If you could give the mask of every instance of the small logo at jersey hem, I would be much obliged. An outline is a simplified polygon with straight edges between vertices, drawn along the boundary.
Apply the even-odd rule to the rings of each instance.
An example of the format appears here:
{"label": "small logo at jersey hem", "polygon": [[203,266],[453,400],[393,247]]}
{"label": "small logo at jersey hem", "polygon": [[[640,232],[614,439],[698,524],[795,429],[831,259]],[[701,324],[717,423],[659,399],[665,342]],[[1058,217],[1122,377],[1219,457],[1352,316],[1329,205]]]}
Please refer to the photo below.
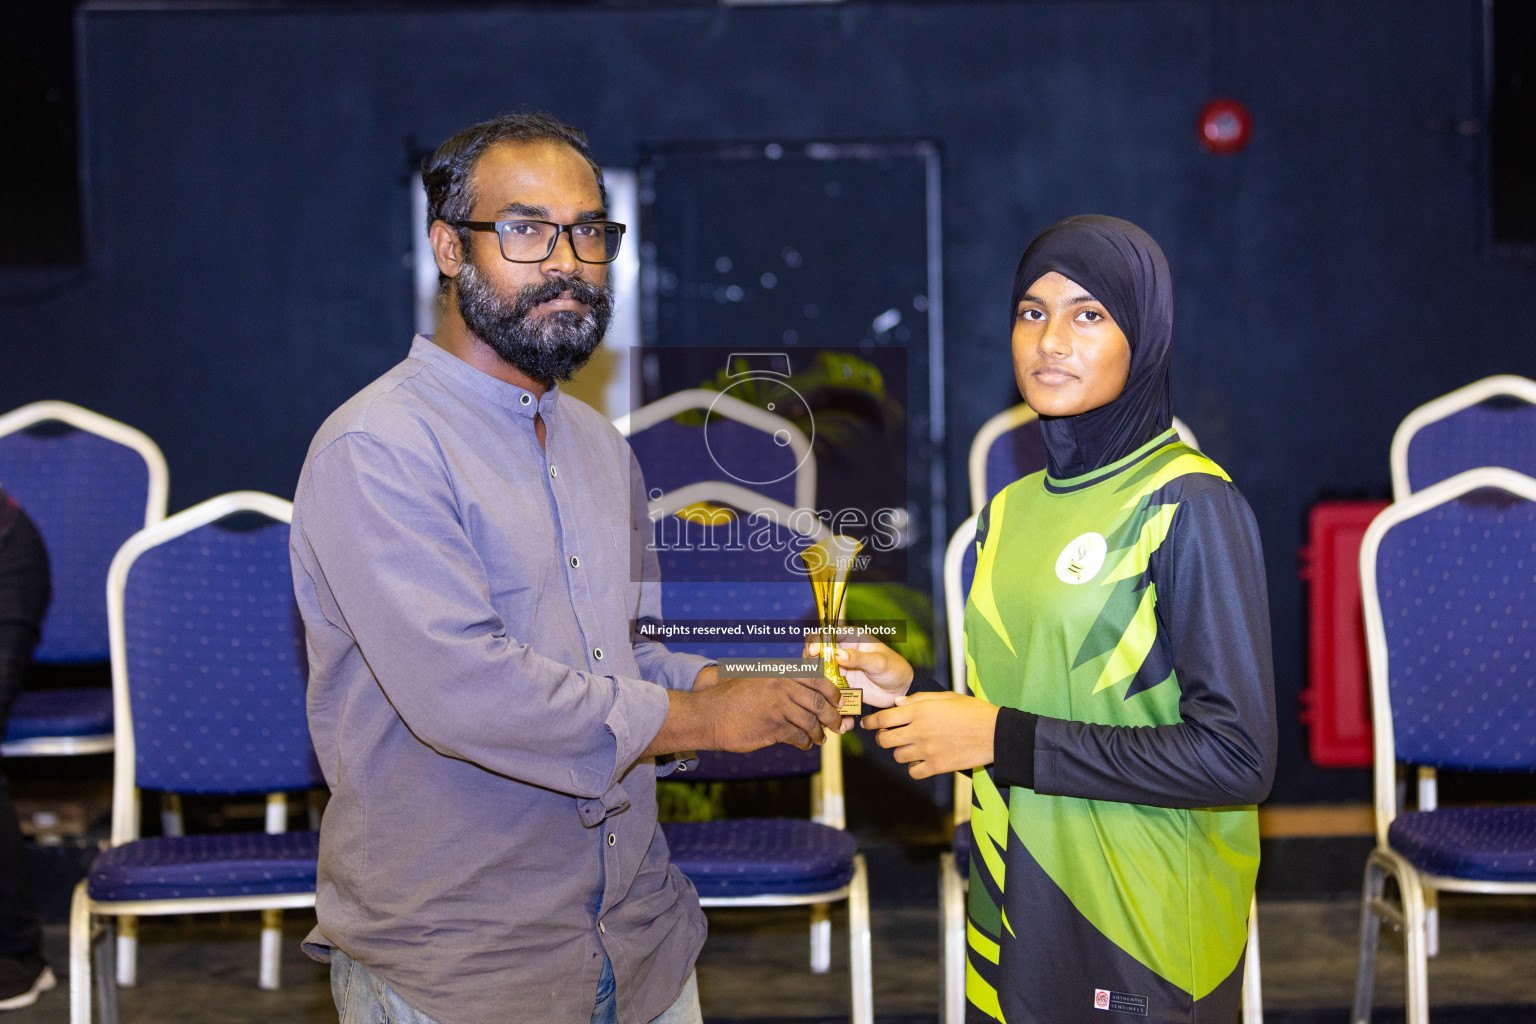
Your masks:
{"label": "small logo at jersey hem", "polygon": [[1147,997],[1139,995],[1115,992],[1101,989],[1095,989],[1093,1007],[1099,1010],[1144,1016],[1148,1016],[1149,1001]]}
{"label": "small logo at jersey hem", "polygon": [[1062,582],[1072,585],[1084,584],[1094,578],[1103,566],[1107,553],[1107,542],[1103,536],[1095,532],[1088,532],[1069,542],[1059,555],[1055,565],[1056,574]]}

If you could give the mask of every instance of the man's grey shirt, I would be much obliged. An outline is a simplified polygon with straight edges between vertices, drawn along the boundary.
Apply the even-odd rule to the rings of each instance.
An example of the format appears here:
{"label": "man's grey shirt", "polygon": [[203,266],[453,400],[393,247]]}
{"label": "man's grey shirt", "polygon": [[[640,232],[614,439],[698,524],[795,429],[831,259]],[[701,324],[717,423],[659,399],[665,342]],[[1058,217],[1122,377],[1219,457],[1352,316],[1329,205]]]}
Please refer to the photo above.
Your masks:
{"label": "man's grey shirt", "polygon": [[[534,1021],[586,1022],[593,1008],[604,952],[613,964],[621,1023],[648,1022],[676,1000],[704,939],[705,923],[692,885],[672,866],[656,821],[655,762],[641,757],[667,716],[667,689],[688,689],[707,660],[634,639],[633,621],[660,614],[643,484],[627,442],[599,413],[555,388],[540,397],[486,375],[418,335],[409,356],[328,418],[312,443],[297,489],[291,537],[295,585],[309,644],[309,727],[332,795],[322,824],[314,947],[337,946],[384,978],[416,1009],[446,1024]],[[547,426],[545,448],[535,438],[536,412]]]}

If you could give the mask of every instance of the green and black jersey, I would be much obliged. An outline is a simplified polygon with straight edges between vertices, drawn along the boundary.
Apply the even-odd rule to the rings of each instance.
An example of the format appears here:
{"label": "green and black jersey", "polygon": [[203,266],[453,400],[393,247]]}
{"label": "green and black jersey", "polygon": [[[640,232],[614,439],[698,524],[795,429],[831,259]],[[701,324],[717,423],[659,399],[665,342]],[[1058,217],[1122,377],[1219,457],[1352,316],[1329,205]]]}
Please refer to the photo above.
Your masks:
{"label": "green and black jersey", "polygon": [[1169,432],[1103,469],[1064,481],[1036,472],[996,495],[978,524],[978,563],[965,614],[967,678],[983,700],[1039,715],[1034,735],[1033,788],[1008,785],[1004,764],[975,770],[967,972],[968,1018],[1021,1024],[1129,1020],[1232,1023],[1238,1015],[1247,916],[1260,854],[1255,803],[1266,795],[1273,771],[1275,732],[1267,602],[1257,530],[1251,511],[1222,469]]}

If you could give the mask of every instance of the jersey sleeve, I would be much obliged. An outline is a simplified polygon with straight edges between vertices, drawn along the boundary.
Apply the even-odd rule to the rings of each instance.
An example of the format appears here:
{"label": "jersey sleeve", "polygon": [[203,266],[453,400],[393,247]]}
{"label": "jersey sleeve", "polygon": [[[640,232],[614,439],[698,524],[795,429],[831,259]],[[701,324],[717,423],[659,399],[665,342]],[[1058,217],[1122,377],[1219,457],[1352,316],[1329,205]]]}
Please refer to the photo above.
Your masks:
{"label": "jersey sleeve", "polygon": [[1159,623],[1168,638],[1180,697],[1180,723],[1154,726],[1109,726],[1038,716],[1032,743],[1025,742],[1023,713],[999,717],[995,771],[999,781],[1028,785],[1042,793],[1170,807],[1204,807],[1252,804],[1264,799],[1272,783],[1277,746],[1269,618],[1262,554],[1253,513],[1235,487],[1225,482],[1187,496],[1178,506],[1167,539],[1151,562]]}

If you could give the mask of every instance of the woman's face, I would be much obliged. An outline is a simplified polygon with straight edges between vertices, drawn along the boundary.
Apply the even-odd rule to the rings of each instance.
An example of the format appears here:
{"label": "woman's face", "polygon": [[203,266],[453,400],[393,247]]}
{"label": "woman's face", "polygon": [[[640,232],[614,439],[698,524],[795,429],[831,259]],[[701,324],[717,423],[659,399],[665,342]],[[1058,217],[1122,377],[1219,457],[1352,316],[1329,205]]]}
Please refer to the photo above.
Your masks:
{"label": "woman's face", "polygon": [[1012,336],[1012,349],[1016,381],[1027,404],[1038,415],[1055,417],[1077,415],[1110,403],[1123,391],[1130,365],[1130,348],[1125,335],[1100,302],[1072,280],[1052,270],[1032,283],[1018,305]]}

